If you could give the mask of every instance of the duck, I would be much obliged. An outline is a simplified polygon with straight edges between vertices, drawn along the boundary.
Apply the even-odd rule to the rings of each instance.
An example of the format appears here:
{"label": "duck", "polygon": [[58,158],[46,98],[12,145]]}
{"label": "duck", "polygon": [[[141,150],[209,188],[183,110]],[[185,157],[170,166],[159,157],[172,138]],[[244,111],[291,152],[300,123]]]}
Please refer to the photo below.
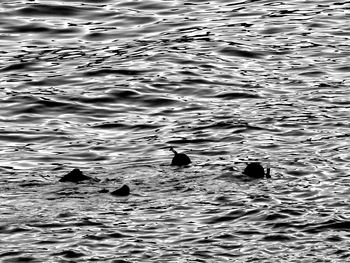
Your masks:
{"label": "duck", "polygon": [[60,179],[59,178],[59,182],[69,182],[78,183],[82,181],[88,180],[92,180],[92,178],[83,174],[81,170],[77,168],[75,168],[67,174],[65,175]]}
{"label": "duck", "polygon": [[172,160],[171,165],[182,166],[184,166],[190,164],[191,162],[190,158],[185,154],[183,153],[179,153],[176,151],[175,151],[174,147],[170,147],[170,149],[168,149],[174,153],[174,156]]}
{"label": "duck", "polygon": [[252,178],[262,178],[266,177],[267,178],[271,178],[269,165],[267,166],[266,173],[265,172],[263,166],[258,162],[251,162],[253,163],[248,163],[243,172],[243,174],[244,174]]}
{"label": "duck", "polygon": [[116,196],[128,196],[130,193],[130,189],[128,185],[123,185],[123,186],[116,190],[112,192],[111,191],[111,195]]}

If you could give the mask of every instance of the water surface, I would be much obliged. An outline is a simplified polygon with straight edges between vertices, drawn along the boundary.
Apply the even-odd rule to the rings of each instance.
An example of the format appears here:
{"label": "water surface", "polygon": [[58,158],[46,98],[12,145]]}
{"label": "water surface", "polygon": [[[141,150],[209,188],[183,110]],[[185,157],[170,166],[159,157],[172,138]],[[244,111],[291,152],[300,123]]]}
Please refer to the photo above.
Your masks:
{"label": "water surface", "polygon": [[[350,243],[349,176],[350,51],[349,1],[296,1],[285,3],[273,1],[115,1],[75,1],[19,0],[0,3],[0,141],[0,196],[1,200],[0,233],[0,259],[4,262],[299,262],[347,262],[349,255],[348,248]],[[241,175],[247,161],[259,161],[272,167],[272,180],[249,180]],[[76,184],[58,182],[59,178],[75,167],[101,181]],[[193,162],[189,168],[176,168],[169,166],[172,156],[169,145],[188,154]],[[103,188],[111,191],[127,183],[131,189],[131,196],[119,198],[100,192]]]}

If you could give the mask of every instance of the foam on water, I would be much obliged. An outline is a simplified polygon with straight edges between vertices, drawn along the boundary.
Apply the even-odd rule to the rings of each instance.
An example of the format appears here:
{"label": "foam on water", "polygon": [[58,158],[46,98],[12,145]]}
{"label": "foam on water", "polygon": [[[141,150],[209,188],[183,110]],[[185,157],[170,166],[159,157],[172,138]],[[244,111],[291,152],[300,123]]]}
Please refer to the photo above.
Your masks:
{"label": "foam on water", "polygon": [[[0,3],[0,96],[0,197],[1,205],[0,228],[0,261],[5,262],[251,262],[346,262],[349,257],[349,140],[349,58],[350,42],[348,21],[350,4],[345,1],[296,1],[285,3],[273,1],[77,1],[18,0]],[[272,179],[250,180],[241,174],[249,160],[271,165]],[[58,182],[59,178],[77,166],[84,174],[100,180],[75,184]],[[170,167],[172,155],[169,145],[191,156],[191,167]],[[131,194],[126,197],[116,197],[108,194],[124,184],[130,186]]]}

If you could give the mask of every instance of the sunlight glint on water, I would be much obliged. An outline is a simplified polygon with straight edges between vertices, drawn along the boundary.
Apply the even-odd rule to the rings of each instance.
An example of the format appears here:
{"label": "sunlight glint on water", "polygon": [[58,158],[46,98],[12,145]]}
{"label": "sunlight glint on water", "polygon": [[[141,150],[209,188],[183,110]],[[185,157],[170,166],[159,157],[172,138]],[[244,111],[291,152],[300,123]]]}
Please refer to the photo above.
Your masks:
{"label": "sunlight glint on water", "polygon": [[[0,172],[0,237],[0,261],[5,262],[216,262],[345,262],[349,260],[349,147],[349,113],[350,103],[349,80],[349,4],[345,1],[297,1],[285,3],[273,1],[71,1],[3,1],[0,5]],[[271,166],[272,179],[249,180],[242,173],[246,162],[259,161],[264,167]],[[99,180],[81,183],[58,183],[59,178],[74,168],[80,168],[84,174]],[[185,168],[175,168],[169,165],[173,155],[169,150],[170,145],[190,156],[193,164]],[[108,194],[124,184],[130,185],[131,193],[128,197],[116,197]]]}

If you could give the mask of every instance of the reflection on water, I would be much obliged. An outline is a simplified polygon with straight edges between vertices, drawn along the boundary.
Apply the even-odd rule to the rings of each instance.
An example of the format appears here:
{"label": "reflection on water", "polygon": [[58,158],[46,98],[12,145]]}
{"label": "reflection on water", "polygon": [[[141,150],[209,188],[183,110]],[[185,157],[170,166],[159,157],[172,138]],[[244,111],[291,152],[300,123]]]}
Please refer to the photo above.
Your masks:
{"label": "reflection on water", "polygon": [[[0,3],[0,72],[1,80],[0,135],[1,205],[0,230],[1,240],[0,259],[4,262],[238,262],[300,262],[346,262],[348,258],[350,215],[349,204],[349,68],[349,4],[345,1],[297,1],[285,3],[272,1],[78,1],[19,0]],[[250,180],[241,175],[247,161],[258,161],[271,166],[272,179]],[[77,184],[57,182],[71,168],[79,168],[87,175],[101,180]],[[186,168],[170,167],[172,155],[169,145],[191,156],[192,164]],[[117,189],[125,183],[131,187],[131,196],[116,197],[105,192]]]}

